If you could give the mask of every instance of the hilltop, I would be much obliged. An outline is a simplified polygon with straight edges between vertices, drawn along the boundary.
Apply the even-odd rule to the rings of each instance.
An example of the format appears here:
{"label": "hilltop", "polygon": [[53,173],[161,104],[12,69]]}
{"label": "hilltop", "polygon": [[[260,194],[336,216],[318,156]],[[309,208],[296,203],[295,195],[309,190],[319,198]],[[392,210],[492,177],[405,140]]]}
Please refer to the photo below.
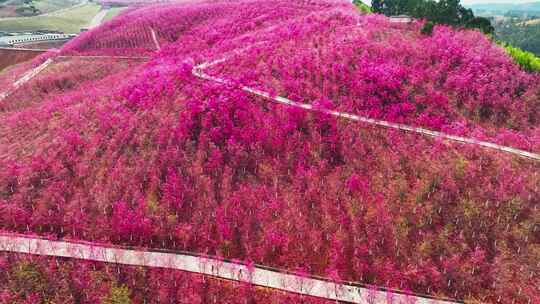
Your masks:
{"label": "hilltop", "polygon": [[[198,253],[348,281],[468,301],[497,302],[498,298],[518,303],[537,302],[539,240],[540,162],[507,153],[325,115],[332,110],[491,142],[540,153],[539,76],[519,69],[505,51],[480,32],[436,25],[430,37],[421,33],[423,23],[397,24],[380,15],[363,15],[346,1],[320,0],[302,2],[252,0],[248,1],[200,1],[156,5],[126,10],[118,17],[75,38],[59,51],[1,72],[0,83],[7,88],[27,71],[47,63],[46,68],[0,102],[0,169],[0,228],[5,232],[35,234],[47,237]],[[0,277],[0,302],[13,303],[30,295],[37,301],[57,302],[74,296],[80,303],[94,303],[115,298],[131,299],[134,303],[167,301],[206,303],[218,299],[231,303],[317,302],[268,290],[209,281],[193,275],[126,267],[113,268],[97,263],[36,258],[6,254],[0,258],[0,270],[10,275]],[[271,101],[277,95],[304,105],[303,109]],[[12,288],[26,277],[35,278],[22,291]],[[268,92],[266,99],[252,92]]]}

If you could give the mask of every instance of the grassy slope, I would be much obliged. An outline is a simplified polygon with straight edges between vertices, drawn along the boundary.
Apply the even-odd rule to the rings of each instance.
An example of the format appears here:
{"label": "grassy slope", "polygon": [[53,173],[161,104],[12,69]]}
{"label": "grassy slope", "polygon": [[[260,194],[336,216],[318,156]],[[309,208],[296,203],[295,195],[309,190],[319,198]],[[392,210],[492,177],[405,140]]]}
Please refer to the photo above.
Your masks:
{"label": "grassy slope", "polygon": [[77,4],[80,1],[70,0],[41,0],[33,2],[33,4],[36,8],[40,10],[40,14],[48,13],[69,7]]}
{"label": "grassy slope", "polygon": [[103,22],[109,21],[110,20],[117,16],[119,14],[127,8],[125,7],[116,7],[109,9],[109,10],[104,18]]}
{"label": "grassy slope", "polygon": [[67,10],[58,15],[52,16],[39,16],[28,18],[0,20],[0,31],[18,31],[47,29],[48,30],[56,30],[68,33],[78,33],[81,27],[83,27],[87,25],[100,8],[98,4],[89,3],[89,4],[69,10]]}
{"label": "grassy slope", "polygon": [[371,7],[366,4],[362,1],[353,1],[353,3],[361,12],[366,13],[370,13],[372,12]]}
{"label": "grassy slope", "polygon": [[[48,13],[76,5],[80,1],[74,0],[36,0],[31,3],[39,10],[39,14],[43,14]],[[15,12],[15,8],[27,6],[20,0],[10,0],[2,2],[2,0],[0,0],[0,16],[5,17],[16,17],[21,16]]]}

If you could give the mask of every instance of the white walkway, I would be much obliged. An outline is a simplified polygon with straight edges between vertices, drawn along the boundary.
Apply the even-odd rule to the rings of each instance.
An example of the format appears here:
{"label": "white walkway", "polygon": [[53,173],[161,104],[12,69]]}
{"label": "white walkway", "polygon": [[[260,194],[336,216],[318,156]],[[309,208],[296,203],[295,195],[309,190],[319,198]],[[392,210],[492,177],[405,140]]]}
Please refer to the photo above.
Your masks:
{"label": "white walkway", "polygon": [[46,68],[54,61],[51,57],[44,62],[40,65],[35,68],[30,70],[26,73],[19,79],[13,83],[13,85],[4,92],[0,93],[0,102],[2,101],[10,95],[16,90],[24,84],[29,81],[37,75]]}
{"label": "white walkway", "polygon": [[160,50],[160,46],[156,33],[153,28],[150,28],[151,32],[151,37],[152,35],[153,42],[155,46],[158,51]]}
{"label": "white walkway", "polygon": [[[412,126],[364,117],[348,113],[322,109],[315,109],[312,105],[303,103],[296,102],[280,96],[272,97],[270,93],[245,86],[239,87],[244,91],[270,100],[282,104],[304,109],[310,111],[320,112],[334,116],[351,120],[388,128],[396,129],[448,140],[464,144],[470,144],[496,150],[531,159],[536,161],[540,161],[540,154],[530,152],[475,139],[452,135],[440,132]],[[229,85],[234,85],[230,81],[204,73],[204,69],[226,61],[229,57],[225,56],[224,58],[210,62],[206,62],[196,66],[192,70],[192,74],[199,78],[212,81],[218,83]],[[240,51],[233,51],[233,53],[239,53]]]}
{"label": "white walkway", "polygon": [[63,55],[61,56],[52,57],[48,59],[43,63],[35,68],[30,70],[21,77],[21,78],[14,82],[12,86],[8,88],[5,92],[0,92],[0,102],[2,101],[10,95],[24,84],[32,79],[45,69],[56,60],[67,59],[74,59],[72,58],[81,59],[86,59],[90,60],[101,59],[113,59],[124,60],[122,59],[131,60],[149,60],[151,57],[138,56],[133,57],[125,56],[69,56]]}
{"label": "white walkway", "polygon": [[262,267],[254,267],[250,268],[242,264],[226,262],[216,259],[194,255],[132,250],[95,245],[86,243],[74,243],[33,238],[29,238],[18,235],[11,235],[2,234],[0,238],[0,251],[77,259],[125,265],[165,268],[202,274],[228,280],[244,282],[264,287],[310,296],[351,303],[370,304],[396,303],[405,304],[456,304],[452,302],[426,298],[394,292],[372,289],[346,284],[336,283],[320,278],[304,277],[276,270],[272,270]]}

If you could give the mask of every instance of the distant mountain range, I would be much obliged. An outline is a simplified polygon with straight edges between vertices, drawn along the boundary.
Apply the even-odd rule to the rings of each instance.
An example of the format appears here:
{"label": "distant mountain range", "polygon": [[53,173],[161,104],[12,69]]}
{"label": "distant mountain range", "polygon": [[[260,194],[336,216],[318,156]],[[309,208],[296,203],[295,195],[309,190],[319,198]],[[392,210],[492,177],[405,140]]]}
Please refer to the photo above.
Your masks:
{"label": "distant mountain range", "polygon": [[476,11],[483,11],[498,12],[503,13],[511,11],[528,12],[540,12],[540,2],[532,2],[530,3],[523,3],[519,4],[513,3],[488,3],[476,4],[464,5],[467,7],[472,9]]}

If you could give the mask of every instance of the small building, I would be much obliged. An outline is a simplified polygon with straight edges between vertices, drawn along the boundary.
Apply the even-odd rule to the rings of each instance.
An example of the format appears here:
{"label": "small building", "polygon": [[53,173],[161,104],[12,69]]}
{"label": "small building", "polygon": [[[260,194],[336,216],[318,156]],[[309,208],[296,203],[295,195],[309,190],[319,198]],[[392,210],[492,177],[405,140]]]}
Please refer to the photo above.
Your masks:
{"label": "small building", "polygon": [[395,16],[390,16],[390,22],[393,23],[410,23],[414,20],[413,19],[411,16],[405,15],[397,15]]}

